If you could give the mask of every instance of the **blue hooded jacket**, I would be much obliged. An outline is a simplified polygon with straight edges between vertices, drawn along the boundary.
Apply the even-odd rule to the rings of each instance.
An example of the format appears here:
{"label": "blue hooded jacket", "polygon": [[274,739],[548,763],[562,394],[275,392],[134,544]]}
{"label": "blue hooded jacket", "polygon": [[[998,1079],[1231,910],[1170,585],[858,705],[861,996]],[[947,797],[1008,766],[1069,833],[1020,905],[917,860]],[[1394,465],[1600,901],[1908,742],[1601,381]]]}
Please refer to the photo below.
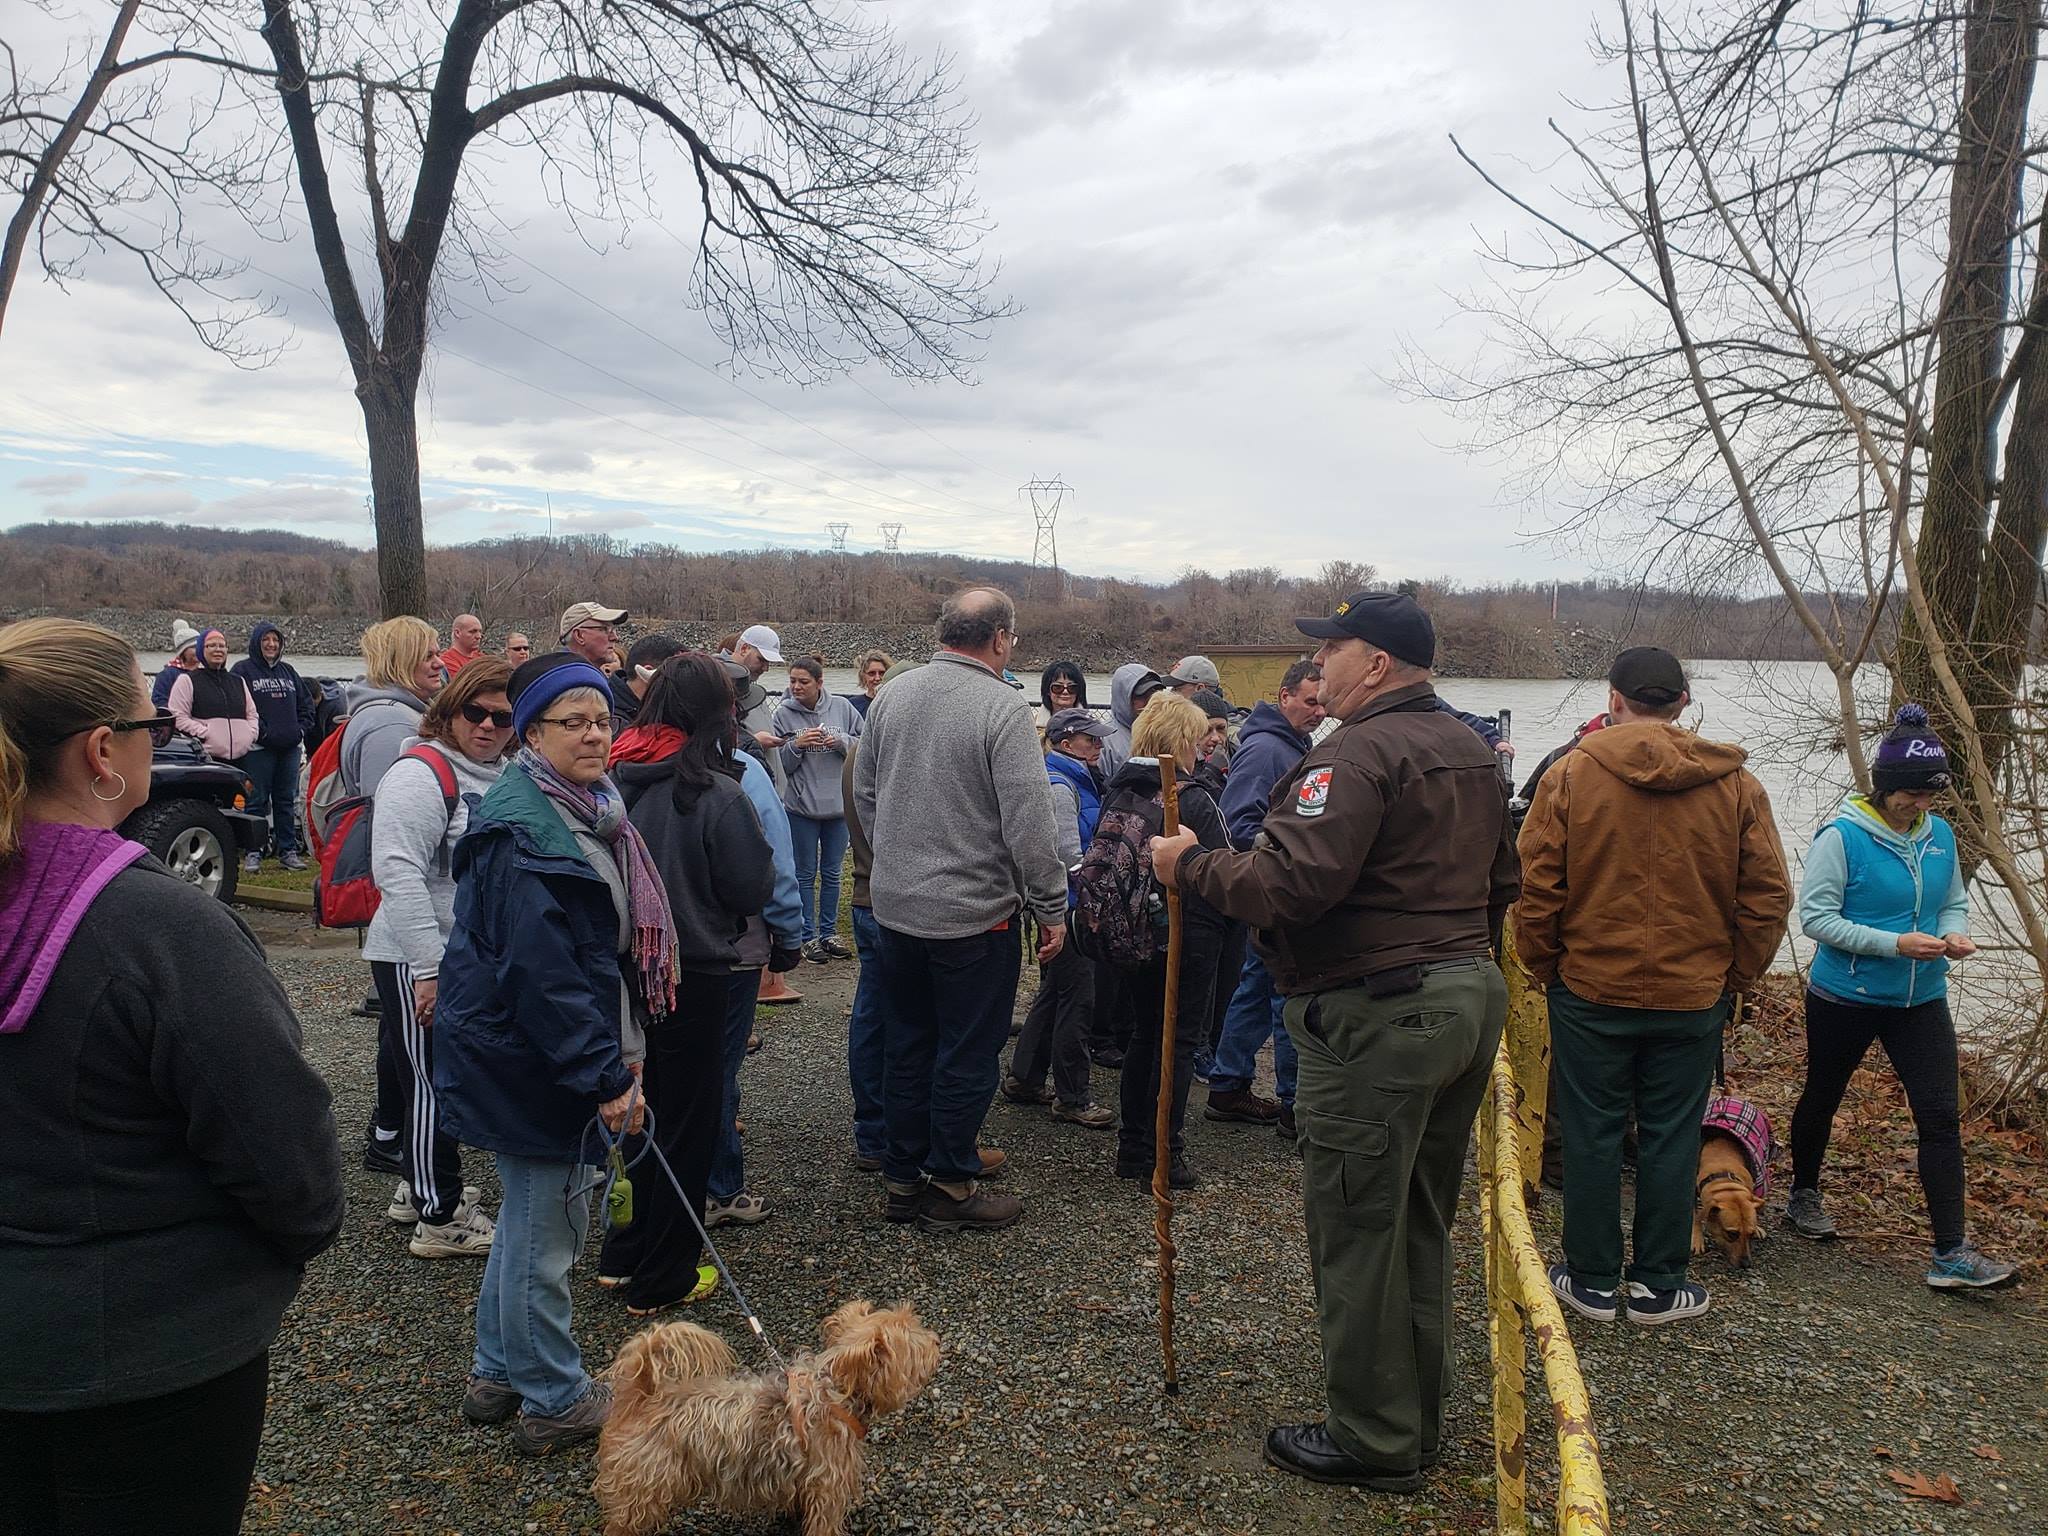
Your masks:
{"label": "blue hooded jacket", "polygon": [[452,929],[442,961],[434,1027],[434,1079],[445,1130],[468,1145],[558,1164],[590,1161],[601,1147],[595,1134],[583,1140],[600,1104],[623,1094],[633,1081],[621,1052],[619,922],[609,886],[586,859],[563,820],[525,771],[515,762],[484,797],[453,855],[457,886]]}
{"label": "blue hooded jacket", "polygon": [[1825,996],[1857,1006],[1911,1007],[1946,995],[1947,959],[1913,960],[1897,954],[1897,936],[1914,931],[1940,936],[1967,931],[1967,893],[1952,829],[1942,817],[1924,814],[1907,834],[1894,831],[1861,795],[1849,797],[1817,834],[1805,860],[1799,906],[1800,930],[1817,945],[1808,983]]}
{"label": "blue hooded jacket", "polygon": [[1275,704],[1262,700],[1255,706],[1241,728],[1220,804],[1232,847],[1241,851],[1250,847],[1266,815],[1273,786],[1291,774],[1311,745],[1310,739],[1293,728]]}
{"label": "blue hooded jacket", "polygon": [[[250,633],[248,658],[235,663],[231,670],[244,680],[256,704],[259,718],[257,747],[282,751],[302,744],[313,724],[315,703],[312,690],[304,684],[294,668],[284,660],[282,631],[276,625],[264,620],[256,624]],[[279,658],[274,664],[265,661],[260,650],[263,637],[276,633],[280,640]]]}

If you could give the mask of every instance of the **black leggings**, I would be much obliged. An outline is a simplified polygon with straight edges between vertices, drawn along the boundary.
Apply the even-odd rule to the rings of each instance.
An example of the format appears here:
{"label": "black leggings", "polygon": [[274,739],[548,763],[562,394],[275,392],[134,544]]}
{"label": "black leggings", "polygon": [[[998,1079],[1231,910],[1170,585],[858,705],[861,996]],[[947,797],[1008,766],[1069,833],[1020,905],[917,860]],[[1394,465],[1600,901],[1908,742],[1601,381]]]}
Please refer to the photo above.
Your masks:
{"label": "black leggings", "polygon": [[266,1352],[220,1377],[161,1396],[124,1403],[43,1413],[0,1411],[0,1536],[203,1536],[230,1536],[239,1529],[257,1455],[265,1408],[268,1357]]}
{"label": "black leggings", "polygon": [[1817,1189],[1834,1117],[1851,1078],[1873,1041],[1880,1041],[1905,1090],[1917,1132],[1919,1174],[1927,1203],[1936,1249],[1945,1251],[1962,1242],[1964,1234],[1964,1173],[1959,1124],[1957,1040],[1945,997],[1906,1008],[1851,1005],[1808,992],[1805,999],[1808,1052],[1807,1076],[1790,1128],[1794,1189]]}

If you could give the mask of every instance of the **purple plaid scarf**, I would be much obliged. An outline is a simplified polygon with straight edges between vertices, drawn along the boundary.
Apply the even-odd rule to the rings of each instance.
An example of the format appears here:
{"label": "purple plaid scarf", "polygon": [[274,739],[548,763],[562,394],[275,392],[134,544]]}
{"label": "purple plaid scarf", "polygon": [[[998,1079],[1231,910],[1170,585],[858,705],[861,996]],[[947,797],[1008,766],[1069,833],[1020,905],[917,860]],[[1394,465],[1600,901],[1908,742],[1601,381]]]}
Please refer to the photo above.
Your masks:
{"label": "purple plaid scarf", "polygon": [[563,778],[543,756],[530,747],[521,747],[516,760],[546,798],[566,811],[576,824],[608,846],[624,879],[632,934],[632,954],[640,982],[640,994],[652,1020],[664,1019],[674,1006],[678,966],[678,938],[665,887],[642,836],[627,817],[624,801],[608,777],[601,777],[589,786],[578,786]]}

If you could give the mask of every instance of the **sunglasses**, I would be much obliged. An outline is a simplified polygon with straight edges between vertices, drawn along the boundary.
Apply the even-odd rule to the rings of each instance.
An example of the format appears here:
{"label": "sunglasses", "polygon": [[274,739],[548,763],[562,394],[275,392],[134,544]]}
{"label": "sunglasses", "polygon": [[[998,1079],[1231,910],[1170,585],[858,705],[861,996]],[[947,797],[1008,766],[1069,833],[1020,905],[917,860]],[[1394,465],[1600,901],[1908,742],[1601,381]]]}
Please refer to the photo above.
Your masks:
{"label": "sunglasses", "polygon": [[147,731],[152,748],[162,748],[168,746],[176,732],[175,717],[167,710],[159,710],[153,717],[139,719],[117,720],[109,723],[109,728],[116,733]]}
{"label": "sunglasses", "polygon": [[479,727],[487,722],[500,729],[511,729],[515,720],[511,709],[492,710],[472,701],[461,706],[461,713],[466,721]]}
{"label": "sunglasses", "polygon": [[507,646],[508,654],[520,654],[529,653],[531,649],[530,643]]}

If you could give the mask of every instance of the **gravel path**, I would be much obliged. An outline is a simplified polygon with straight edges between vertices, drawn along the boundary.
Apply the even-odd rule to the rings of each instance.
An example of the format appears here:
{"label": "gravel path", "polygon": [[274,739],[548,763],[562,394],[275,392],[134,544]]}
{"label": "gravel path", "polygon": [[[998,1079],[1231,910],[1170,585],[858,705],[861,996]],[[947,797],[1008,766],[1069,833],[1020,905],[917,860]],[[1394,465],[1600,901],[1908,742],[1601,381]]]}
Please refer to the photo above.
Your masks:
{"label": "gravel path", "polygon": [[[1295,1158],[1268,1132],[1191,1120],[1191,1156],[1208,1181],[1180,1206],[1180,1399],[1159,1394],[1150,1198],[1111,1174],[1111,1139],[999,1101],[987,1134],[1008,1149],[1027,1220],[1005,1234],[942,1239],[881,1222],[879,1183],[851,1168],[842,1040],[854,966],[802,967],[804,1006],[763,1015],[767,1046],[743,1074],[750,1181],[778,1207],[766,1225],[728,1236],[721,1246],[784,1347],[805,1343],[818,1319],[846,1297],[911,1298],[946,1341],[946,1361],[929,1394],[870,1438],[871,1493],[851,1526],[859,1533],[1477,1531],[1490,1528],[1492,1498],[1483,1309],[1471,1184],[1461,1238],[1460,1389],[1445,1463],[1420,1495],[1400,1500],[1308,1486],[1264,1468],[1259,1449],[1269,1424],[1320,1413],[1319,1366]],[[1707,1266],[1716,1308],[1698,1324],[1659,1330],[1575,1323],[1603,1444],[1618,1531],[2026,1534],[2048,1530],[2048,1333],[2038,1287],[1996,1297],[1937,1297],[1919,1284],[1908,1253],[1806,1245],[1785,1234],[1742,1276]],[[470,1429],[457,1417],[479,1266],[414,1261],[382,1214],[389,1184],[352,1166],[369,1103],[374,1031],[347,1013],[367,975],[350,950],[308,944],[283,920],[268,920],[274,963],[304,1018],[309,1052],[333,1084],[350,1170],[350,1218],[338,1245],[314,1264],[273,1355],[272,1396],[248,1530],[314,1533],[551,1533],[596,1530],[586,1453],[532,1462],[512,1454],[504,1431]],[[588,1258],[576,1275],[577,1333],[592,1364],[607,1362],[629,1329],[618,1300],[596,1289]],[[1962,1506],[1906,1498],[1886,1476],[1892,1470],[1954,1477]],[[748,1349],[730,1304],[716,1297],[696,1316]],[[765,1531],[769,1527],[687,1516],[676,1532]],[[1537,1450],[1531,1504],[1542,1508],[1554,1452]],[[466,1164],[495,1207],[488,1159]],[[1554,1243],[1554,1209],[1544,1209],[1538,1233]]]}

